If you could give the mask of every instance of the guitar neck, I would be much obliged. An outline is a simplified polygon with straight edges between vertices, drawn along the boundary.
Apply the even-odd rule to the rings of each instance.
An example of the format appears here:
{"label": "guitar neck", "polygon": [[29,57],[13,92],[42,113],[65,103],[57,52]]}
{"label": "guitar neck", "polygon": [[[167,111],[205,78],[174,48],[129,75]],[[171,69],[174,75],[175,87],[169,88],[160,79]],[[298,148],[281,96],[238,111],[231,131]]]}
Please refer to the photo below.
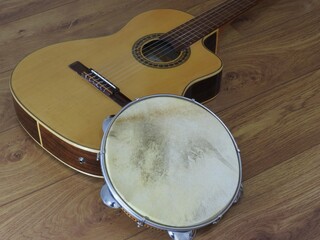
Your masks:
{"label": "guitar neck", "polygon": [[161,39],[166,41],[170,43],[175,49],[180,50],[188,47],[199,40],[220,27],[233,19],[242,13],[254,6],[257,2],[257,0],[228,0],[214,8],[205,12],[168,32],[161,36]]}

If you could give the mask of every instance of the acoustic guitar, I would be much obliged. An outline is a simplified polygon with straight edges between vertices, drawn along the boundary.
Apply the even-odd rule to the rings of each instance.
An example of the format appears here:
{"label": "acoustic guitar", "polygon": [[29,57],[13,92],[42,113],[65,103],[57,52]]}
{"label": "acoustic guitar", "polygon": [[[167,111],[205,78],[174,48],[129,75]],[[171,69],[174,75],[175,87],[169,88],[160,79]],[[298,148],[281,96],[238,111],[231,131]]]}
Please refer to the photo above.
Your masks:
{"label": "acoustic guitar", "polygon": [[214,98],[219,91],[222,68],[221,60],[214,54],[217,47],[218,28],[253,6],[258,1],[252,0],[229,0],[196,17],[180,11],[165,9],[148,11],[137,16],[118,32],[110,36],[72,41],[60,43],[43,48],[29,55],[18,64],[13,73],[10,84],[17,116],[22,126],[31,137],[43,148],[56,158],[70,167],[85,174],[98,177],[102,176],[98,154],[101,140],[103,135],[101,124],[107,116],[115,114],[124,106],[132,100],[143,96],[161,93],[181,95],[203,103]]}

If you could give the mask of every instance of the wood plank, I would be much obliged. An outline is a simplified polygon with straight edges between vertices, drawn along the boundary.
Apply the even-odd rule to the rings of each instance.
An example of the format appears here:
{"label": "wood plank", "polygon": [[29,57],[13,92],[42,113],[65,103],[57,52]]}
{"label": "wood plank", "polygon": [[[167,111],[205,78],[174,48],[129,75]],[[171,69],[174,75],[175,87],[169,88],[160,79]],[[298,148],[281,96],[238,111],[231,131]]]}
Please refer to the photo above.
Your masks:
{"label": "wood plank", "polygon": [[55,8],[59,6],[62,6],[71,2],[72,1],[58,0],[53,1],[47,0],[27,0],[23,1],[17,0],[2,0],[0,3],[0,25],[3,25],[13,21],[15,21],[22,18],[34,15],[38,13],[46,11],[52,8]]}
{"label": "wood plank", "polygon": [[320,85],[318,81],[320,77],[320,70],[299,78],[263,94],[223,111],[218,114],[230,129],[237,141],[241,151],[243,166],[244,178],[248,179],[274,166],[315,145],[320,144],[320,130],[319,126],[320,112]]}
{"label": "wood plank", "polygon": [[[317,239],[320,227],[320,163],[319,159],[320,145],[318,145],[248,180],[244,184],[244,195],[238,204],[233,206],[216,226],[209,226],[199,230],[196,239],[199,240],[219,239],[223,240],[234,239],[244,240],[251,239],[288,239],[292,240],[311,239]],[[151,239],[168,239],[166,232],[147,230],[137,235],[133,236],[130,240]]]}
{"label": "wood plank", "polygon": [[137,225],[120,210],[109,209],[100,201],[99,192],[103,183],[103,179],[96,179],[77,174],[69,178],[64,179],[33,193],[0,208],[0,234],[3,239],[70,239],[111,239],[115,240],[126,239],[133,234],[143,231],[135,226]]}
{"label": "wood plank", "polygon": [[69,177],[75,174],[75,172],[66,167],[53,158],[39,147],[23,130],[19,125],[5,132],[1,133],[0,138],[0,200],[0,207],[12,201],[16,200],[33,192],[46,187],[56,182]]}
{"label": "wood plank", "polygon": [[[267,31],[271,31],[275,27],[282,24],[287,24],[296,18],[300,18],[307,14],[314,12],[319,11],[320,5],[318,1],[310,0],[303,1],[281,0],[271,0],[267,1],[259,1],[257,5],[253,8],[242,15],[233,20],[230,24],[224,26],[222,30],[221,39],[221,47],[232,44],[236,41],[246,39],[250,39],[250,36],[258,34],[263,34]],[[283,34],[288,34],[288,28],[286,28]]]}
{"label": "wood plank", "polygon": [[224,65],[221,92],[208,106],[216,111],[219,111],[266,91],[298,77],[319,69],[320,65],[319,59],[320,47],[319,43],[320,39],[320,15],[316,16],[311,12],[307,14],[284,23],[264,32],[258,33],[248,39],[243,39],[238,41],[233,44],[221,49],[219,55],[223,61]]}
{"label": "wood plank", "polygon": [[6,71],[8,72],[0,73],[0,134],[5,131],[16,126],[18,126],[18,123],[16,115],[13,106],[11,92],[10,94],[9,87],[8,79],[10,76],[10,71]]}

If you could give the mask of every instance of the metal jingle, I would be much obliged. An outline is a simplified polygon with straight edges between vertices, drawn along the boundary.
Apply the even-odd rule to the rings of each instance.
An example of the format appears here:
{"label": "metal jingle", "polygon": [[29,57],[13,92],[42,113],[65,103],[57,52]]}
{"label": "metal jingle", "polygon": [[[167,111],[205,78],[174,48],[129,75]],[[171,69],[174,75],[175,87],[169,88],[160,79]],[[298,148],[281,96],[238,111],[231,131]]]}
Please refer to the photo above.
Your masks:
{"label": "metal jingle", "polygon": [[109,126],[114,116],[115,115],[111,115],[109,116],[105,119],[104,120],[102,125],[102,129],[104,133],[105,132]]}
{"label": "metal jingle", "polygon": [[241,182],[239,190],[237,194],[236,198],[235,198],[233,203],[235,204],[238,203],[238,202],[242,196],[243,194],[243,186]]}
{"label": "metal jingle", "polygon": [[115,208],[116,209],[121,207],[119,203],[115,200],[110,191],[107,185],[108,184],[104,184],[100,191],[100,196],[104,204],[111,208]]}
{"label": "metal jingle", "polygon": [[195,237],[196,233],[195,229],[190,231],[184,232],[180,232],[168,231],[168,233],[171,238],[171,239],[176,240],[191,240]]}

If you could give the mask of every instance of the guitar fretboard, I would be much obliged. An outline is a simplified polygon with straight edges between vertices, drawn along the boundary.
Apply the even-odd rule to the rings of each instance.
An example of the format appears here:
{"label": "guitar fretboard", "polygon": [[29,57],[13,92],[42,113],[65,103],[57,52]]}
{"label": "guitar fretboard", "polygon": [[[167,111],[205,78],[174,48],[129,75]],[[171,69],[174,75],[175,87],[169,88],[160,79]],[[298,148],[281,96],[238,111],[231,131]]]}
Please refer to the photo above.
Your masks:
{"label": "guitar fretboard", "polygon": [[168,32],[161,36],[161,39],[171,43],[171,44],[175,49],[180,50],[188,47],[194,43],[207,35],[212,32],[255,5],[257,2],[257,0],[229,0],[214,8],[205,12]]}

